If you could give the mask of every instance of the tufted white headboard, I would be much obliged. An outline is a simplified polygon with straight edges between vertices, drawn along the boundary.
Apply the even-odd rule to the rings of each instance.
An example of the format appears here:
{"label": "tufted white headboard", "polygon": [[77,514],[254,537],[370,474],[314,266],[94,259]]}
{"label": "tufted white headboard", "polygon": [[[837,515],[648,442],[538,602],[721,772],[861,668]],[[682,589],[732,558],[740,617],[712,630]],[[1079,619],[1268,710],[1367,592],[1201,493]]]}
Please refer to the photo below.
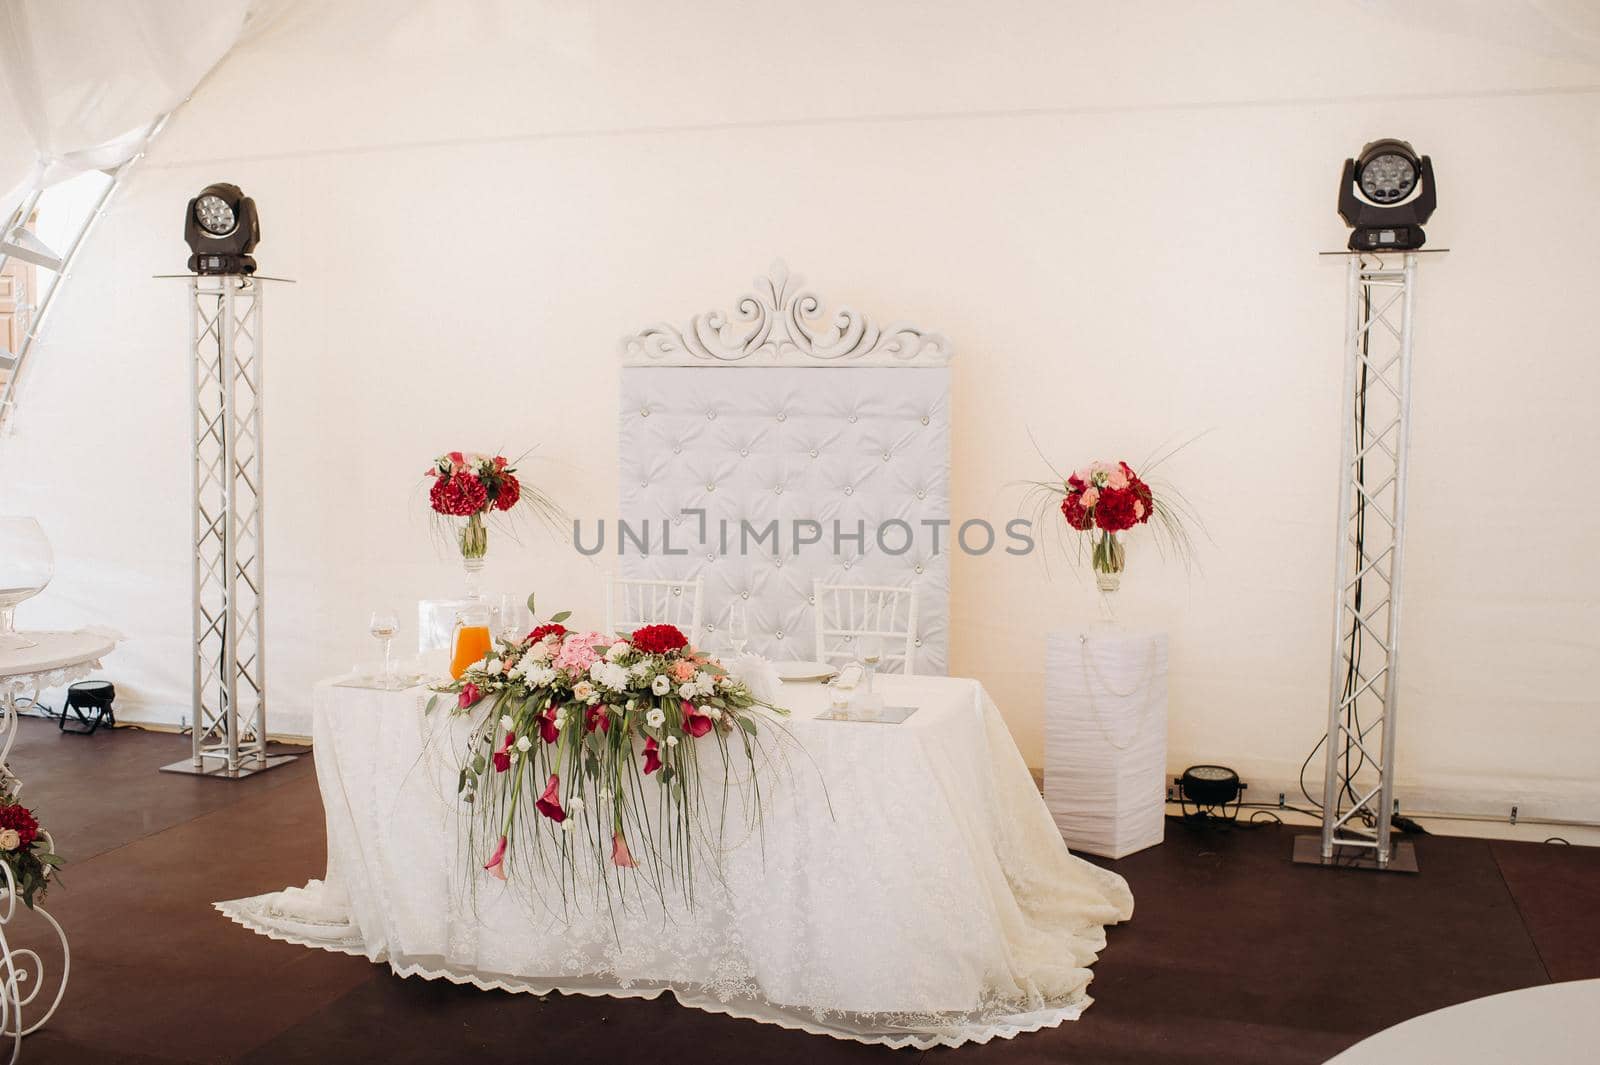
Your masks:
{"label": "tufted white headboard", "polygon": [[724,651],[729,604],[738,597],[748,600],[752,650],[780,659],[814,659],[812,579],[838,583],[915,586],[919,591],[918,673],[941,673],[947,669],[949,572],[949,350],[942,337],[903,324],[884,328],[846,308],[822,324],[821,302],[778,262],[729,316],[715,311],[692,319],[684,330],[660,324],[624,340],[621,401],[619,518],[632,535],[606,544],[624,576],[705,580],[704,622],[695,643]]}

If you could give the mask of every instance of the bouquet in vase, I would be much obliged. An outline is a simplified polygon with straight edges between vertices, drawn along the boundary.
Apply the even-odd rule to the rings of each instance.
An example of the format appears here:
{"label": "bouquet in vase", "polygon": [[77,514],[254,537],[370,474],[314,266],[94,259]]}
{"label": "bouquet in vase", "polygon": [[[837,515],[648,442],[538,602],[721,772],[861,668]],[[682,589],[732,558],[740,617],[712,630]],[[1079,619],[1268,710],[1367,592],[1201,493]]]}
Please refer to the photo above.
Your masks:
{"label": "bouquet in vase", "polygon": [[[608,898],[642,882],[660,891],[672,883],[692,894],[694,858],[707,844],[714,855],[730,802],[743,791],[749,823],[760,822],[761,747],[784,710],[757,697],[715,659],[693,648],[683,633],[672,625],[645,625],[627,636],[568,631],[562,613],[517,641],[500,641],[485,659],[436,692],[454,696],[452,712],[476,719],[458,781],[460,797],[473,810],[475,860],[493,878],[544,869],[565,894],[578,867],[596,871]],[[734,769],[747,787],[729,787]]]}
{"label": "bouquet in vase", "polygon": [[456,538],[468,577],[468,598],[481,598],[477,582],[488,547],[488,531],[485,519],[493,514],[510,512],[520,504],[530,505],[544,520],[551,521],[559,516],[559,510],[551,500],[535,489],[526,489],[516,475],[516,470],[503,455],[490,456],[477,453],[453,451],[439,456],[425,475],[433,479],[429,492],[430,507],[441,519],[466,518]]}
{"label": "bouquet in vase", "polygon": [[[1126,461],[1094,461],[1053,482],[1031,482],[1031,492],[1041,493],[1047,501],[1057,501],[1066,525],[1088,543],[1088,553],[1098,588],[1103,592],[1117,591],[1126,565],[1126,544],[1120,537],[1140,526],[1152,524],[1164,555],[1168,550],[1187,565],[1194,554],[1186,523],[1192,521],[1187,504],[1176,490],[1165,486],[1159,492]],[[1159,464],[1159,460],[1146,464],[1146,470]]]}

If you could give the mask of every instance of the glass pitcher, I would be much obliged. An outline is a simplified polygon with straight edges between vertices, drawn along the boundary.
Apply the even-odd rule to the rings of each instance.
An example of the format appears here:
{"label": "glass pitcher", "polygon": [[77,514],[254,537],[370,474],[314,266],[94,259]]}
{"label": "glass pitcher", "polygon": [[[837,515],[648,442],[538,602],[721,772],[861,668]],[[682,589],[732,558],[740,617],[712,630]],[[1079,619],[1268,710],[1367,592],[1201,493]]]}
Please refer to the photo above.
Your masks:
{"label": "glass pitcher", "polygon": [[450,670],[452,678],[459,679],[465,671],[483,660],[492,650],[491,628],[492,620],[491,611],[488,602],[464,605],[456,611],[452,646],[453,650]]}

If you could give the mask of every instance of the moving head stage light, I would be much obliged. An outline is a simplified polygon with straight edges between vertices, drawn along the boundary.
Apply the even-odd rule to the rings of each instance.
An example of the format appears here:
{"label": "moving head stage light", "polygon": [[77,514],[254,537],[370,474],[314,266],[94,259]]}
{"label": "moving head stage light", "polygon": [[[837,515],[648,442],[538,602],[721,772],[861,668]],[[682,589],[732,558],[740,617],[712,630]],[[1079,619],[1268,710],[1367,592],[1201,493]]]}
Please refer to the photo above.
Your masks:
{"label": "moving head stage light", "polygon": [[208,186],[188,204],[184,238],[193,252],[188,261],[188,270],[203,275],[254,274],[257,265],[251,254],[260,240],[260,224],[253,198],[245,197],[238,186],[226,183],[217,183]]}
{"label": "moving head stage light", "polygon": [[1368,143],[1357,158],[1344,161],[1337,212],[1353,230],[1347,246],[1350,251],[1413,250],[1423,247],[1426,237],[1421,227],[1436,209],[1436,197],[1430,157],[1418,157],[1408,142],[1390,138]]}

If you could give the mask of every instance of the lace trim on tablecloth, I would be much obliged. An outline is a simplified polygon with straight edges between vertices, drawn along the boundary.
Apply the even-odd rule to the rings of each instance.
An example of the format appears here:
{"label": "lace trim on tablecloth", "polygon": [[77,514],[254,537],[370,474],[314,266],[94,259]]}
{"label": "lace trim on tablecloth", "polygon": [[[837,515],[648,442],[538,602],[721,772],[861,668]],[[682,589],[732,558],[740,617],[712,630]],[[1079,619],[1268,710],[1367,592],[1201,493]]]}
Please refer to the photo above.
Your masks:
{"label": "lace trim on tablecloth", "polygon": [[45,690],[60,687],[81,679],[102,668],[100,660],[97,659],[39,673],[22,674],[0,678],[0,697],[11,698],[22,695],[35,696]]}
{"label": "lace trim on tablecloth", "polygon": [[[385,963],[398,977],[442,980],[487,991],[544,995],[552,993],[653,1001],[669,991],[681,1006],[851,1042],[921,1050],[1006,1039],[1075,1021],[1094,1000],[1082,992],[1067,1002],[1036,1004],[1038,1008],[1016,1013],[1017,1003],[988,1002],[969,1014],[918,1012],[864,1014],[783,1006],[762,1000],[752,975],[729,972],[714,985],[620,981],[611,973],[596,973],[584,978],[543,981],[457,970],[438,957],[397,959],[382,950],[371,951],[347,919],[321,923],[326,935],[302,934],[319,925],[299,917],[292,922],[301,932],[291,931],[274,917],[280,892],[214,903],[214,908],[235,923],[269,939]],[[1104,933],[1097,924],[1083,929],[1085,945],[1098,944]]]}

